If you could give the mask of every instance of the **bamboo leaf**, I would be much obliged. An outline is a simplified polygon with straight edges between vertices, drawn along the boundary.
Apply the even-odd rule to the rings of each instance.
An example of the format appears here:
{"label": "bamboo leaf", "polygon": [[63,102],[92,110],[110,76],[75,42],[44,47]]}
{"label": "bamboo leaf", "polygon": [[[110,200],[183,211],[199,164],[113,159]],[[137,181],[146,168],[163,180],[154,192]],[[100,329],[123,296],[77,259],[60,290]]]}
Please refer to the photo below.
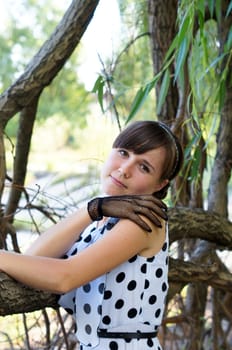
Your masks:
{"label": "bamboo leaf", "polygon": [[221,22],[221,12],[222,14],[221,9],[221,0],[216,0],[215,5],[216,17],[218,22]]}
{"label": "bamboo leaf", "polygon": [[215,0],[208,0],[208,4],[210,5],[208,5],[211,17],[213,17],[215,2]]}
{"label": "bamboo leaf", "polygon": [[187,16],[184,16],[182,23],[181,23],[178,35],[179,44],[182,43],[186,35],[189,31],[190,23],[190,17],[186,15]]}
{"label": "bamboo leaf", "polygon": [[232,2],[231,0],[227,10],[226,16],[227,18],[232,10]]}
{"label": "bamboo leaf", "polygon": [[159,114],[163,105],[164,102],[167,95],[170,83],[170,73],[168,68],[165,72],[162,82],[160,90],[159,98],[157,106],[157,114]]}
{"label": "bamboo leaf", "polygon": [[95,82],[94,86],[92,90],[92,92],[97,93],[98,99],[102,112],[104,113],[103,100],[103,93],[105,82],[104,78],[100,75],[99,76]]}
{"label": "bamboo leaf", "polygon": [[157,74],[153,79],[153,80],[144,86],[140,87],[140,88],[137,92],[133,101],[132,104],[130,112],[126,121],[126,124],[133,118],[142,106],[146,100],[150,92],[154,87],[156,83],[160,77],[160,74]]}
{"label": "bamboo leaf", "polygon": [[226,91],[226,84],[224,78],[221,82],[219,89],[218,96],[219,106],[219,110],[220,112],[224,104]]}
{"label": "bamboo leaf", "polygon": [[226,43],[225,44],[224,50],[225,52],[229,52],[231,50],[232,44],[232,26],[229,31],[229,32]]}
{"label": "bamboo leaf", "polygon": [[179,42],[178,33],[173,40],[166,54],[164,59],[164,63],[168,61],[170,57],[174,52],[175,50],[178,46],[178,40]]}
{"label": "bamboo leaf", "polygon": [[176,65],[175,76],[175,80],[176,80],[180,72],[180,71],[184,64],[186,57],[189,45],[189,41],[188,41],[187,37],[185,37],[182,42],[179,49],[177,57]]}
{"label": "bamboo leaf", "polygon": [[201,159],[201,151],[199,146],[195,149],[192,161],[191,174],[191,179],[197,178],[199,173],[199,167]]}

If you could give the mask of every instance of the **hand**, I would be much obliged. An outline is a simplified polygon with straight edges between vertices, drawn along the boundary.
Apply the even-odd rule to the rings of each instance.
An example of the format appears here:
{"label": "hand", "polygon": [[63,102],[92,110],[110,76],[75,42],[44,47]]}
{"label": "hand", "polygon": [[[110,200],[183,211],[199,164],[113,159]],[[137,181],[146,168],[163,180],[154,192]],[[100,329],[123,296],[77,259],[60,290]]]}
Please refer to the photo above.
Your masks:
{"label": "hand", "polygon": [[99,197],[95,198],[88,203],[88,212],[90,216],[93,221],[97,221],[101,220],[104,216],[109,217],[126,218],[131,220],[137,224],[146,231],[151,232],[151,228],[141,219],[140,215],[147,217],[153,224],[159,227],[162,227],[161,223],[158,217],[160,217],[167,221],[168,218],[166,213],[167,207],[163,202],[152,195],[125,195],[123,196],[119,196]]}

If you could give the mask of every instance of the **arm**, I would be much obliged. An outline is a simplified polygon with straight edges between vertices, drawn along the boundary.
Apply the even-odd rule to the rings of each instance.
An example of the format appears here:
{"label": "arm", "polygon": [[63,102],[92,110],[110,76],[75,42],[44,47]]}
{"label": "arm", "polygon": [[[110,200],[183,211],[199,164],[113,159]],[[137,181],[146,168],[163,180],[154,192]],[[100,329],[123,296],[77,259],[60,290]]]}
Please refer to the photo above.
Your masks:
{"label": "arm", "polygon": [[[109,271],[138,253],[142,252],[148,248],[150,244],[151,236],[131,221],[127,220],[121,220],[112,230],[110,233],[94,244],[83,251],[74,256],[64,260],[55,258],[39,257],[18,254],[4,251],[0,251],[0,269],[12,277],[21,282],[34,288],[41,289],[57,293],[64,293],[80,286],[88,282]],[[154,227],[151,235],[155,237],[158,230],[162,231],[165,230]]]}
{"label": "arm", "polygon": [[26,255],[30,255],[45,256],[49,257],[58,258],[62,256],[71,246],[78,238],[80,234],[92,221],[90,217],[86,208],[81,208],[74,213],[69,216],[50,228],[39,236],[26,251]]}
{"label": "arm", "polygon": [[[101,197],[95,198],[88,203],[87,208],[80,209],[75,213],[51,228],[39,237],[27,251],[27,254],[32,255],[38,255],[52,257],[59,257],[67,251],[74,242],[85,227],[88,226],[91,220],[100,220],[104,216],[110,216],[130,219],[145,230],[151,232],[150,224],[161,227],[161,222],[158,218],[167,220],[167,216],[165,212],[166,208],[164,203],[152,195],[137,196],[135,195],[128,195],[126,196],[117,196]],[[145,219],[145,218],[149,218],[149,222]]]}

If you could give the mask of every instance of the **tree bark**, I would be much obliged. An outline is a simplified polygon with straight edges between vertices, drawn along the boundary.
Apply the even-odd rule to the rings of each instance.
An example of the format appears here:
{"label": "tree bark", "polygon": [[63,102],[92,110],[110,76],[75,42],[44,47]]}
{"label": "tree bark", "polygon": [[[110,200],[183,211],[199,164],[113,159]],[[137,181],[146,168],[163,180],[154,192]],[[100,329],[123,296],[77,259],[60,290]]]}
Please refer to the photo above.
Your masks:
{"label": "tree bark", "polygon": [[[178,4],[178,0],[148,0],[148,15],[149,31],[151,35],[151,49],[153,66],[154,74],[156,75],[162,69],[164,61],[165,56],[176,34],[176,24]],[[164,103],[158,118],[170,124],[170,122],[174,121],[176,117],[178,102],[178,97],[177,88],[176,84],[172,80],[167,97]],[[161,82],[159,81],[156,86],[156,101],[159,97],[160,89]],[[172,75],[174,71],[173,65],[171,74]]]}

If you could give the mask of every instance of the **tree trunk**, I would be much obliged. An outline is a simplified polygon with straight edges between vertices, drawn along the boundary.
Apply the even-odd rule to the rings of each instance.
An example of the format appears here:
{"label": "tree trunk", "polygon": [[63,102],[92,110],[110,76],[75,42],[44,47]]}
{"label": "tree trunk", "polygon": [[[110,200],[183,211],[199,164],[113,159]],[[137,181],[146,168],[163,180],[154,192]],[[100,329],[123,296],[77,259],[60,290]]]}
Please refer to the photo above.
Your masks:
{"label": "tree trunk", "polygon": [[[176,24],[178,4],[178,0],[148,0],[148,9],[149,31],[151,35],[151,48],[153,67],[154,72],[155,76],[159,71],[160,72],[163,66],[165,56],[176,34]],[[177,86],[172,80],[167,97],[165,101],[161,111],[158,116],[159,119],[165,121],[169,125],[175,120],[177,112],[178,100]],[[159,98],[160,90],[160,86],[161,82],[158,82],[156,86],[156,100],[160,99]],[[171,75],[175,71],[173,65]]]}

